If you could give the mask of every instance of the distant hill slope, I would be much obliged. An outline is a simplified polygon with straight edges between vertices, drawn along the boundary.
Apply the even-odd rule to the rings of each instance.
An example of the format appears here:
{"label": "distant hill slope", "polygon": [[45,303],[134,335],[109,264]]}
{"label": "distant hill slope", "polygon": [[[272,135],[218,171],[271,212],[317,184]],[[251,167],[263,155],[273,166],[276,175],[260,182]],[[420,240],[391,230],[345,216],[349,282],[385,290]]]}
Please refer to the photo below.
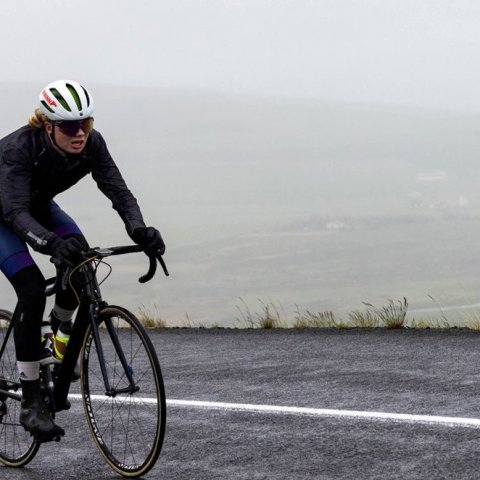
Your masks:
{"label": "distant hill slope", "polygon": [[[420,110],[391,106],[334,103],[315,100],[249,96],[98,85],[89,85],[97,102],[96,126],[107,139],[111,152],[143,208],[147,222],[160,226],[166,238],[172,278],[142,289],[130,287],[133,277],[122,274],[115,279],[113,294],[129,295],[133,304],[157,303],[169,318],[182,318],[185,312],[196,321],[227,323],[235,321],[239,296],[254,305],[258,298],[278,302],[290,311],[296,303],[305,308],[346,310],[362,307],[361,301],[379,302],[408,295],[412,308],[432,305],[429,294],[448,304],[476,302],[480,201],[478,183],[480,176],[480,116],[455,112]],[[60,198],[62,204],[79,222],[95,244],[125,240],[122,225],[110,211],[110,204],[98,193],[92,182],[85,181]],[[0,123],[0,136],[23,124],[34,107],[39,86],[0,84],[0,99],[3,113]],[[128,271],[136,270],[132,259]]]}

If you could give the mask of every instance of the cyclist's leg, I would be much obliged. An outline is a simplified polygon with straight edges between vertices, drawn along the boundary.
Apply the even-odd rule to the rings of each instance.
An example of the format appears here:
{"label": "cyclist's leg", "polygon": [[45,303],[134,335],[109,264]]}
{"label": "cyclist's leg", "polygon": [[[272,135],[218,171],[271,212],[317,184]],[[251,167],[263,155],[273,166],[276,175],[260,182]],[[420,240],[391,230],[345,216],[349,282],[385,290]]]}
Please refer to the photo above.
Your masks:
{"label": "cyclist's leg", "polygon": [[[56,202],[51,201],[42,219],[42,223],[51,231],[62,238],[67,238],[76,237],[88,250],[88,244],[83,234],[78,226],[72,218],[64,211],[60,208]],[[77,298],[72,290],[69,289],[58,292],[55,298],[55,304],[52,311],[51,316],[52,327],[55,333],[61,324],[67,330],[67,325],[71,323],[72,318],[75,311],[78,306],[78,302]]]}
{"label": "cyclist's leg", "polygon": [[45,439],[64,434],[63,430],[54,423],[50,415],[44,406],[40,392],[39,370],[40,364],[40,356],[41,322],[45,306],[45,279],[29,253],[24,242],[4,223],[0,223],[0,269],[11,283],[17,295],[17,304],[14,314],[14,340],[20,379],[22,386],[22,403],[20,415],[20,420],[26,429]]}
{"label": "cyclist's leg", "polygon": [[[52,328],[55,335],[54,346],[55,357],[62,360],[65,352],[66,347],[72,331],[73,323],[72,319],[75,311],[78,306],[78,299],[74,292],[70,289],[58,291],[55,298],[55,303],[49,317]],[[42,218],[42,224],[61,238],[67,238],[76,237],[85,247],[85,251],[89,248],[88,243],[80,229],[73,219],[64,211],[60,208],[56,202],[51,201]],[[74,373],[73,379],[79,379],[79,367],[77,367]],[[73,286],[76,287],[75,282],[73,278]]]}
{"label": "cyclist's leg", "polygon": [[10,228],[3,223],[0,223],[0,268],[15,290],[18,300],[14,315],[15,321],[15,327],[14,334],[16,346],[17,358],[22,364],[22,370],[27,379],[34,380],[38,378],[38,362],[40,355],[41,320],[45,306],[45,280],[28,251],[26,246]]}

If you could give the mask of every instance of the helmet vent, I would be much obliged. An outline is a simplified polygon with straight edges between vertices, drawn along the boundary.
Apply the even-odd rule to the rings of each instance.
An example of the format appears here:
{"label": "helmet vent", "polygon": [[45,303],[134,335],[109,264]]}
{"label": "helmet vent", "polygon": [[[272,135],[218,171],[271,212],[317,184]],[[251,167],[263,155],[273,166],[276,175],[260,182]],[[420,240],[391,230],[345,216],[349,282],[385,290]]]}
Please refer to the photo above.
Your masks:
{"label": "helmet vent", "polygon": [[66,86],[73,98],[76,104],[78,110],[80,111],[82,110],[82,106],[80,98],[76,90],[72,85],[67,83]]}
{"label": "helmet vent", "polygon": [[43,100],[41,100],[41,104],[45,107],[44,108],[48,110],[49,112],[54,113],[54,110]]}
{"label": "helmet vent", "polygon": [[71,109],[66,101],[59,91],[55,88],[51,88],[50,91],[64,108],[68,111],[69,111],[70,113]]}
{"label": "helmet vent", "polygon": [[90,106],[90,97],[86,89],[82,86],[81,88],[82,88],[86,97],[87,101],[87,107]]}

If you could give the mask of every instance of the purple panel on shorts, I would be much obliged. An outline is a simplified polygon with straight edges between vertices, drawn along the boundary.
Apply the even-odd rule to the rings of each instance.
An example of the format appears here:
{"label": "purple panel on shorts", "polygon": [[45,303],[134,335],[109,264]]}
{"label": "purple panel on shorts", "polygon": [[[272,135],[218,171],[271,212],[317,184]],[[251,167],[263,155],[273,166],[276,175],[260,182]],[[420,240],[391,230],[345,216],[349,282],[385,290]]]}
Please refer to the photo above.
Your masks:
{"label": "purple panel on shorts", "polygon": [[82,234],[82,233],[78,226],[74,223],[67,223],[54,227],[53,231],[56,235],[63,238],[64,237],[68,235],[75,234]]}
{"label": "purple panel on shorts", "polygon": [[11,278],[19,271],[26,267],[35,265],[34,261],[28,251],[22,251],[9,256],[0,266],[0,268],[7,278]]}

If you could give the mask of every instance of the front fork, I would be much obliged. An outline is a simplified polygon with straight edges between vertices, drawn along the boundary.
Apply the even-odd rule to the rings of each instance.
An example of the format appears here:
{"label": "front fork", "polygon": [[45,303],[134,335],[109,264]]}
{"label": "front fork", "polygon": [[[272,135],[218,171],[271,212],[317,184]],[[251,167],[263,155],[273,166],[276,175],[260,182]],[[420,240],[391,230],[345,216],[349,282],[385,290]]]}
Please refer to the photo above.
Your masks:
{"label": "front fork", "polygon": [[94,322],[92,325],[92,333],[103,378],[105,387],[105,396],[114,397],[119,394],[124,393],[133,393],[138,391],[139,387],[135,385],[132,373],[132,370],[126,358],[122,348],[116,331],[113,325],[110,317],[106,317],[104,321],[109,335],[125,374],[129,382],[129,386],[125,388],[119,389],[114,388],[110,383],[106,369],[106,364],[105,357],[98,326],[98,322]]}
{"label": "front fork", "polygon": [[107,373],[105,356],[100,334],[99,324],[101,311],[107,304],[103,302],[95,304],[81,302],[79,308],[64,358],[59,368],[53,391],[53,400],[57,411],[63,410],[68,408],[68,404],[67,399],[71,381],[71,377],[80,353],[89,324],[91,327],[91,334],[93,338],[105,387],[105,395],[112,397],[122,393],[133,393],[138,391],[139,387],[135,385],[131,367],[126,358],[122,348],[116,331],[112,323],[111,318],[107,317],[104,320],[106,328],[129,383],[128,387],[120,389],[115,389],[111,383]]}

